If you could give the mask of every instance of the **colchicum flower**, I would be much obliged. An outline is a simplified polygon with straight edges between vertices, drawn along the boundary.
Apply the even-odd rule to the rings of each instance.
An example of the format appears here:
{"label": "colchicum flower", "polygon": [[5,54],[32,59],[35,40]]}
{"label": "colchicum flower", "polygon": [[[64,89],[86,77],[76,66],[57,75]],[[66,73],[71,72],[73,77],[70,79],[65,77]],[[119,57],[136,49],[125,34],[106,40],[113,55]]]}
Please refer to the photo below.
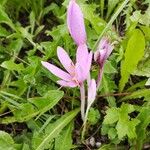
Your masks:
{"label": "colchicum flower", "polygon": [[86,43],[86,32],[84,24],[84,20],[82,12],[79,6],[76,2],[76,0],[70,0],[67,12],[67,23],[69,31],[72,37],[78,46]]}
{"label": "colchicum flower", "polygon": [[[60,80],[56,82],[62,86],[69,87],[73,87],[80,86],[86,79],[88,75],[90,70],[92,57],[92,53],[90,52],[89,54],[86,47],[78,47],[83,49],[81,50],[85,51],[84,52],[81,57],[81,53],[77,53],[77,59],[76,64],[74,64],[64,49],[60,47],[58,47],[57,50],[57,55],[59,60],[63,66],[66,70],[66,72],[59,68],[54,65],[47,62],[43,62],[42,60],[42,65],[46,68],[52,73],[61,79],[62,80]],[[84,59],[80,58],[83,57],[84,57]]]}
{"label": "colchicum flower", "polygon": [[104,37],[105,38],[102,38],[99,45],[97,50],[94,55],[94,60],[99,64],[101,68],[103,67],[106,61],[110,55],[112,51],[114,48],[114,46],[110,43],[108,38]]}
{"label": "colchicum flower", "polygon": [[100,69],[97,82],[97,89],[99,88],[101,80],[102,80],[103,71],[104,65],[106,61],[110,55],[111,53],[114,48],[114,46],[110,43],[108,38],[107,37],[103,37],[100,42],[97,50],[94,55],[94,60],[99,64],[100,68]]}

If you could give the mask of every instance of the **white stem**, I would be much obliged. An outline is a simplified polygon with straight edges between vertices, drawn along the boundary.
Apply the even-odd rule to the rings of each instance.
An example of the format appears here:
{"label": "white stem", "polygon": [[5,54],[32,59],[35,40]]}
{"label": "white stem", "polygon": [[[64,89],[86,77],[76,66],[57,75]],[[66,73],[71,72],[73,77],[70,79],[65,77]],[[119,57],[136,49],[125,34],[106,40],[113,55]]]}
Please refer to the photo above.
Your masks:
{"label": "white stem", "polygon": [[84,120],[84,116],[85,118],[84,114],[85,116],[85,89],[84,84],[83,82],[80,86],[81,102],[81,115],[83,122]]}
{"label": "white stem", "polygon": [[103,72],[103,67],[100,67],[100,68],[97,81],[97,91],[99,88],[102,80]]}

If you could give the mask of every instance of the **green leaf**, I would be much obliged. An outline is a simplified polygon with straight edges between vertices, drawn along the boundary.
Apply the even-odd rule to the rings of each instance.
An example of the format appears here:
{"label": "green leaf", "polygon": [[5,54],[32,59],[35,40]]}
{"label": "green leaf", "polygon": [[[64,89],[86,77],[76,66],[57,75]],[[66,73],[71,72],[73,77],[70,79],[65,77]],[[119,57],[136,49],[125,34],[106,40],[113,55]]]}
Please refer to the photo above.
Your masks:
{"label": "green leaf", "polygon": [[142,90],[138,90],[134,92],[130,95],[126,96],[121,99],[121,101],[129,100],[139,98],[145,97],[150,95],[150,89],[140,89]]}
{"label": "green leaf", "polygon": [[13,29],[15,29],[15,26],[14,25],[8,16],[5,12],[2,6],[0,4],[0,23],[6,23],[8,25]]}
{"label": "green leaf", "polygon": [[24,67],[22,63],[17,64],[13,62],[15,61],[12,60],[8,60],[10,61],[4,61],[1,65],[1,67],[5,68],[11,71],[16,71],[20,72],[20,71],[24,70]]}
{"label": "green leaf", "polygon": [[6,37],[10,34],[4,27],[0,26],[0,37]]}
{"label": "green leaf", "polygon": [[103,123],[106,124],[112,124],[118,121],[119,117],[118,110],[118,108],[112,107],[113,108],[109,108],[106,112],[107,115],[105,117]]}
{"label": "green leaf", "polygon": [[15,144],[11,136],[7,133],[3,131],[0,131],[0,150],[17,150],[14,148],[14,144]]}
{"label": "green leaf", "polygon": [[[136,132],[136,127],[139,123],[140,121],[138,119],[134,118],[135,119],[130,118],[128,114],[129,114],[136,110],[135,109],[133,105],[129,104],[123,104],[122,103],[121,108],[109,108],[106,112],[107,114],[104,119],[103,124],[103,125],[107,124],[105,125],[111,125],[117,122],[116,127],[117,133],[119,140],[123,140],[121,139],[127,135],[129,139],[132,139],[137,137]],[[107,134],[112,134],[111,135],[109,135],[113,137],[112,132],[114,133],[114,131],[110,131],[110,133],[109,132],[109,130],[107,126],[106,127],[105,126],[106,130],[104,133],[108,132]],[[104,131],[104,126],[103,129]]]}
{"label": "green leaf", "polygon": [[86,19],[90,22],[97,33],[97,34],[101,34],[100,33],[104,28],[106,24],[106,22],[99,17],[95,12],[96,7],[94,6],[96,5],[85,4],[81,4],[83,5],[80,5],[85,18]]}
{"label": "green leaf", "polygon": [[70,150],[72,146],[72,134],[73,126],[73,122],[72,122],[64,128],[58,137],[56,137],[55,142],[55,150]]}
{"label": "green leaf", "polygon": [[90,124],[95,125],[99,120],[101,116],[98,110],[99,109],[90,108],[89,112],[88,113],[88,121]]}
{"label": "green leaf", "polygon": [[124,89],[125,85],[128,81],[128,79],[131,73],[133,73],[133,72],[136,68],[138,63],[142,58],[144,54],[145,45],[145,41],[143,33],[138,29],[135,29],[132,33],[132,34],[127,44],[127,46],[124,56],[125,54],[124,58],[125,57],[121,64],[121,77],[119,85],[120,92],[121,91]]}
{"label": "green leaf", "polygon": [[23,45],[23,42],[21,38],[20,38],[16,40],[12,40],[10,45],[8,47],[9,50],[14,52],[15,55],[18,55]]}
{"label": "green leaf", "polygon": [[[103,94],[112,93],[115,91],[116,87],[115,83],[108,75],[104,74],[102,80],[102,85],[101,83],[102,90],[101,90]],[[110,107],[115,107],[116,106],[116,102],[114,97],[112,96],[107,96],[106,98],[108,102]]]}
{"label": "green leaf", "polygon": [[130,138],[128,139],[132,139],[137,137],[136,132],[136,127],[139,123],[140,121],[138,119],[134,119],[130,121],[127,121],[127,120],[120,117],[119,121],[118,122],[116,127],[117,131],[118,137],[120,140],[126,135]]}
{"label": "green leaf", "polygon": [[80,109],[76,109],[72,111],[67,113],[64,115],[62,117],[52,124],[51,124],[48,126],[47,127],[45,132],[47,133],[46,136],[44,136],[41,140],[41,141],[38,146],[34,149],[36,150],[44,150],[45,146],[45,144],[46,146],[48,142],[49,143],[54,139],[52,138],[56,138],[58,135],[67,124],[77,115]]}
{"label": "green leaf", "polygon": [[40,115],[39,113],[38,117],[40,116],[47,111],[55,106],[58,102],[63,96],[64,95],[63,91],[55,90],[52,90],[48,91],[43,97],[31,98],[27,100],[29,101],[35,105],[39,110],[39,111]]}
{"label": "green leaf", "polygon": [[119,2],[121,0],[108,0],[108,6],[107,17],[105,18],[108,18],[112,12],[116,7],[116,6]]}
{"label": "green leaf", "polygon": [[110,61],[106,61],[105,65],[104,66],[104,73],[111,74],[117,73],[116,67],[115,69],[114,67],[111,63]]}
{"label": "green leaf", "polygon": [[32,104],[28,103],[23,104],[23,102],[19,107],[19,108],[15,110],[12,108],[14,116],[16,120],[16,121],[21,122],[23,122],[29,120],[34,117],[38,114],[38,112],[37,108],[35,108]]}
{"label": "green leaf", "polygon": [[143,146],[144,142],[144,141],[146,138],[146,129],[147,127],[150,123],[150,107],[144,107],[142,108],[141,109],[141,110],[138,116],[137,115],[137,119],[141,121],[139,125],[138,125],[136,129],[138,130],[136,130],[137,132],[137,137],[136,144],[137,150],[141,150]]}
{"label": "green leaf", "polygon": [[140,121],[137,119],[131,119],[130,121],[128,114],[133,112],[135,110],[133,105],[129,104],[122,104],[121,108],[119,110],[119,120],[116,126],[118,137],[120,140],[125,136],[126,136],[127,134],[128,138],[132,139],[137,137],[136,134],[136,127],[139,123]]}

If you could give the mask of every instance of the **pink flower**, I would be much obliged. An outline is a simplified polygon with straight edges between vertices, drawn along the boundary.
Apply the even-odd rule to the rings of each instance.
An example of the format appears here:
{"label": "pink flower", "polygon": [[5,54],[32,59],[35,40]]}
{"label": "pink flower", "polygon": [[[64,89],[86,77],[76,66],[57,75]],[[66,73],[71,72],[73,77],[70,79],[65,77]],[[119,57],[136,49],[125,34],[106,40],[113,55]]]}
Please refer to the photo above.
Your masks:
{"label": "pink flower", "polygon": [[68,5],[67,18],[67,22],[69,31],[72,37],[76,43],[77,45],[81,45],[86,43],[86,33],[84,24],[84,20],[82,12],[79,6],[76,2],[76,0],[70,0],[69,7]]}
{"label": "pink flower", "polygon": [[[62,80],[60,80],[56,82],[62,86],[70,87],[74,87],[79,86],[87,79],[88,74],[90,70],[92,58],[92,52],[88,53],[88,50],[86,45],[85,44],[78,47],[77,52],[76,58],[77,60],[75,66],[74,64],[64,49],[60,47],[57,48],[57,55],[59,60],[65,69],[67,71],[64,71],[54,65],[47,62],[43,62],[42,60],[42,65],[46,68],[52,73],[61,79]],[[82,50],[82,54],[81,52]]]}
{"label": "pink flower", "polygon": [[105,65],[104,64],[110,55],[114,47],[113,46],[109,41],[108,38],[104,37],[105,38],[102,38],[99,45],[97,50],[94,55],[94,60],[98,62],[101,68]]}
{"label": "pink flower", "polygon": [[96,83],[94,79],[92,79],[89,84],[88,87],[88,102],[87,107],[90,107],[95,99],[96,97]]}

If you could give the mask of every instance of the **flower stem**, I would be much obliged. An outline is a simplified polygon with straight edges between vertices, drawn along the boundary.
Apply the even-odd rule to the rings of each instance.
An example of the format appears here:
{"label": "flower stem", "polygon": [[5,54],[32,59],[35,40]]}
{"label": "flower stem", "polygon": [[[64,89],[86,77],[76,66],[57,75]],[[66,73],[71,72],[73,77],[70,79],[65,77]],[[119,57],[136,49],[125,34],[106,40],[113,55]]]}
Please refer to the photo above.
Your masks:
{"label": "flower stem", "polygon": [[85,89],[84,84],[83,82],[80,86],[81,102],[81,116],[83,121],[84,121],[85,109]]}
{"label": "flower stem", "polygon": [[103,68],[105,67],[100,67],[97,81],[97,91],[99,88],[102,80],[103,72]]}

